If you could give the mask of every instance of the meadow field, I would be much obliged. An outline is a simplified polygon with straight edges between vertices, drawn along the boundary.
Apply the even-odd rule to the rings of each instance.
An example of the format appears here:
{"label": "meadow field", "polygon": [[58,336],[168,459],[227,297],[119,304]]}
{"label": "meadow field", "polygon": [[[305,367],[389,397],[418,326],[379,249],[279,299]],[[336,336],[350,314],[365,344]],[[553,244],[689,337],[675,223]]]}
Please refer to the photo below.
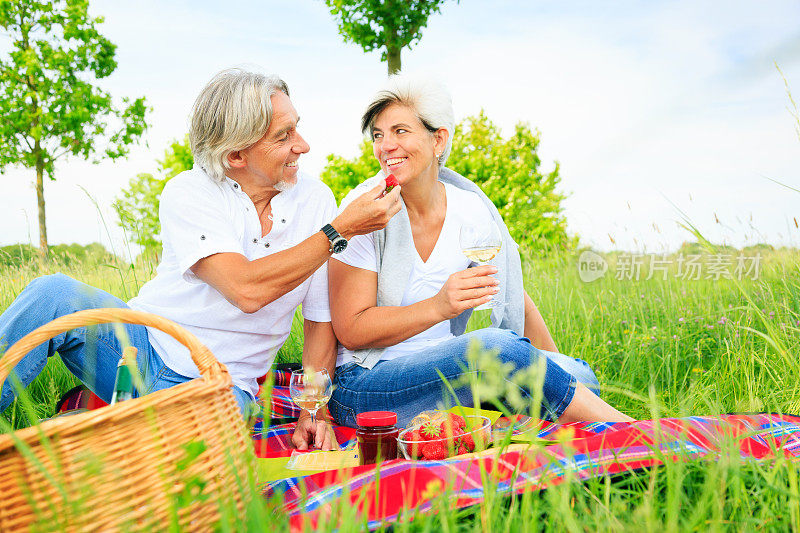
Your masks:
{"label": "meadow field", "polygon": [[[651,256],[640,256],[640,272],[625,268],[631,254],[612,253],[602,257],[609,262],[605,276],[591,282],[581,281],[578,252],[524,253],[525,285],[545,318],[561,352],[582,357],[595,368],[609,402],[637,419],[744,412],[800,413],[800,361],[797,356],[800,325],[800,252],[792,249],[697,250],[705,270],[689,272],[678,254],[661,259],[660,268],[650,276]],[[437,513],[420,515],[394,526],[397,531],[631,531],[721,530],[796,531],[800,528],[800,484],[796,465],[780,459],[762,463],[743,459],[734,448],[713,461],[678,462],[617,477],[570,483],[516,497],[497,497],[487,480],[485,503],[465,510],[451,510],[444,495]],[[155,272],[153,265],[75,264],[51,267],[127,300]],[[77,382],[55,357],[30,389],[39,417],[52,416],[58,396]],[[41,273],[37,266],[0,268],[0,312],[6,308],[30,280]],[[284,516],[273,512],[275,503],[257,499],[238,529],[256,531],[286,527]],[[359,530],[364,526],[346,507],[335,512],[326,529]],[[297,326],[279,356],[280,361],[299,360],[302,330]],[[29,424],[16,403],[2,415],[16,428]],[[753,258],[758,254],[757,271],[735,272],[737,255]],[[709,266],[724,255],[729,261],[728,275]],[[478,314],[471,322],[473,328],[489,324],[486,314]]]}

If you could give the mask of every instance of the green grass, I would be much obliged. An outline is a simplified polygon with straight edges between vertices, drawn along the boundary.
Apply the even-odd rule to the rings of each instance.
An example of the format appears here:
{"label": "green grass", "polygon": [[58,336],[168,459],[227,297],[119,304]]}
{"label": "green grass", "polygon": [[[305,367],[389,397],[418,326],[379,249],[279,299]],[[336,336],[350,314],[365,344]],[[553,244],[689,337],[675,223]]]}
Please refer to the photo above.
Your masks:
{"label": "green grass", "polygon": [[[672,273],[665,279],[615,280],[613,260],[606,277],[588,284],[579,280],[576,255],[556,253],[529,257],[525,262],[526,287],[544,316],[561,351],[584,358],[597,372],[609,402],[636,418],[717,414],[731,412],[768,411],[800,413],[800,361],[797,356],[800,339],[800,254],[790,249],[765,254],[759,280],[681,280]],[[464,510],[453,510],[443,498],[438,514],[422,515],[396,526],[398,531],[501,531],[554,530],[587,531],[758,530],[781,531],[800,529],[800,502],[797,465],[782,460],[760,463],[744,461],[733,451],[714,461],[669,464],[616,478],[566,484],[512,498],[489,497],[483,505]],[[73,265],[66,273],[127,300],[153,272],[151,265],[122,270],[105,266],[82,267]],[[41,416],[49,416],[60,393],[76,382],[55,358],[29,390]],[[36,274],[35,269],[0,269],[0,311],[4,309]],[[278,527],[285,520],[258,503],[240,529],[257,530]],[[300,319],[295,321],[292,335],[279,356],[282,361],[299,360],[302,332]],[[335,517],[349,516],[340,526],[342,531],[361,529],[362,524],[343,508]],[[17,427],[25,423],[14,405],[3,415]],[[472,328],[487,324],[487,317],[484,313],[473,319]]]}

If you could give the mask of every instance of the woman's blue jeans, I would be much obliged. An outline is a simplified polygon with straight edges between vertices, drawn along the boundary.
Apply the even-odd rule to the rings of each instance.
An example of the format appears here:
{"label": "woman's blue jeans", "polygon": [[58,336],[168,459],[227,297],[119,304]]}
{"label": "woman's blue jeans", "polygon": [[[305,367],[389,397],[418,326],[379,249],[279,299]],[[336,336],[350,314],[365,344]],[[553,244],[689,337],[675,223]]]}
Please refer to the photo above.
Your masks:
{"label": "woman's blue jeans", "polygon": [[[116,375],[116,369],[125,345],[118,335],[122,330],[126,334],[130,345],[137,348],[137,365],[144,378],[145,394],[170,387],[193,379],[176,373],[166,366],[151,345],[146,327],[128,324],[102,324],[94,326],[81,327],[61,334],[31,350],[12,371],[26,388],[44,368],[49,357],[58,352],[67,368],[91,390],[106,402],[110,402]],[[109,307],[127,308],[124,302],[108,293],[77,281],[63,274],[55,274],[34,279],[0,317],[0,353],[4,352],[26,334],[56,318],[81,310]],[[14,401],[15,394],[10,375],[2,387],[0,398],[0,413]],[[253,400],[250,395],[237,387],[232,389],[242,412]]]}
{"label": "woman's blue jeans", "polygon": [[[578,381],[593,389],[599,385],[596,377],[587,363],[558,353],[541,351],[532,346],[528,340],[511,331],[487,328],[465,334],[412,355],[379,362],[370,370],[349,362],[337,369],[334,380],[336,386],[329,404],[330,413],[340,424],[356,427],[355,417],[360,412],[376,410],[395,411],[398,416],[398,426],[403,427],[421,411],[437,408],[448,395],[451,406],[456,402],[448,392],[437,370],[451,383],[458,380],[468,367],[466,353],[471,339],[478,339],[486,349],[499,349],[498,358],[504,363],[511,363],[519,370],[537,362],[541,356],[545,358],[545,375],[543,388],[541,418],[557,419],[571,402]],[[473,407],[472,394],[468,386],[455,389],[459,404]],[[521,388],[522,397],[530,397],[530,391]],[[478,380],[483,369],[478,368]]]}

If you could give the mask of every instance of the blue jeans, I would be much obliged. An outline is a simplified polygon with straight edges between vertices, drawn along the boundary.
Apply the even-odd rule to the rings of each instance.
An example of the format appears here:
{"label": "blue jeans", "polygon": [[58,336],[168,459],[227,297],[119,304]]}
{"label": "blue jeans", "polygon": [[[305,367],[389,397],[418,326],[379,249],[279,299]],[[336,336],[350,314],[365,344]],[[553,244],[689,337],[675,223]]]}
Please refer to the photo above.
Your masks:
{"label": "blue jeans", "polygon": [[[448,394],[437,370],[451,383],[463,375],[467,366],[466,353],[470,340],[478,338],[486,349],[499,349],[498,358],[504,363],[512,363],[517,370],[527,367],[542,357],[546,359],[541,418],[558,418],[572,401],[578,379],[559,365],[551,357],[532,346],[528,340],[511,331],[487,328],[468,333],[412,355],[379,362],[370,370],[351,362],[338,368],[334,378],[336,387],[329,403],[330,414],[341,424],[355,428],[355,418],[358,413],[375,410],[395,411],[398,416],[398,426],[403,427],[421,411],[435,408]],[[589,378],[590,384],[597,381],[587,364],[582,361],[555,354],[564,358],[561,362],[581,372],[581,380]],[[472,395],[468,386],[455,389],[459,404],[473,407]],[[521,388],[522,397],[530,397],[530,391]],[[451,405],[456,403],[451,397]]]}
{"label": "blue jeans", "polygon": [[538,350],[548,359],[552,361],[576,378],[577,382],[581,383],[597,395],[600,396],[599,387],[600,383],[593,370],[589,364],[581,359],[571,357],[561,353],[542,350]]}
{"label": "blue jeans", "polygon": [[[12,370],[26,388],[44,368],[49,357],[58,352],[67,368],[91,390],[106,402],[110,402],[116,377],[116,370],[124,346],[115,329],[121,327],[127,335],[130,345],[137,348],[137,366],[142,374],[146,389],[144,394],[164,389],[194,379],[176,373],[166,366],[150,343],[147,328],[141,325],[121,324],[102,324],[82,327],[60,334],[31,350]],[[0,317],[0,352],[3,352],[29,332],[57,318],[77,311],[107,307],[127,308],[124,302],[108,293],[82,283],[62,274],[55,274],[34,279]],[[15,396],[9,375],[2,388],[0,399],[0,413],[13,402]],[[248,393],[234,386],[233,391],[242,413],[253,400]]]}

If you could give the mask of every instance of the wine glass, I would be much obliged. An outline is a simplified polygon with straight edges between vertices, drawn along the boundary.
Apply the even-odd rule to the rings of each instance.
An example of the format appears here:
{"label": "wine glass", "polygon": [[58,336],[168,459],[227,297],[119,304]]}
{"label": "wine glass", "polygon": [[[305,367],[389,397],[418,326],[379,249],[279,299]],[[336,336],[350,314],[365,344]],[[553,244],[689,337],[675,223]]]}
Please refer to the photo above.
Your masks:
{"label": "wine glass", "polygon": [[[487,263],[493,259],[500,250],[502,245],[502,235],[499,228],[495,222],[491,221],[481,223],[475,222],[465,222],[461,227],[459,235],[459,243],[463,254],[472,261],[478,263]],[[489,301],[476,307],[475,310],[484,310],[505,305],[493,296]]]}
{"label": "wine glass", "polygon": [[312,420],[312,424],[316,424],[316,414],[319,409],[327,404],[332,394],[333,388],[332,382],[329,373],[325,368],[318,371],[311,369],[305,369],[306,370],[293,371],[290,380],[290,393],[293,401],[302,409],[306,410],[311,414]]}

